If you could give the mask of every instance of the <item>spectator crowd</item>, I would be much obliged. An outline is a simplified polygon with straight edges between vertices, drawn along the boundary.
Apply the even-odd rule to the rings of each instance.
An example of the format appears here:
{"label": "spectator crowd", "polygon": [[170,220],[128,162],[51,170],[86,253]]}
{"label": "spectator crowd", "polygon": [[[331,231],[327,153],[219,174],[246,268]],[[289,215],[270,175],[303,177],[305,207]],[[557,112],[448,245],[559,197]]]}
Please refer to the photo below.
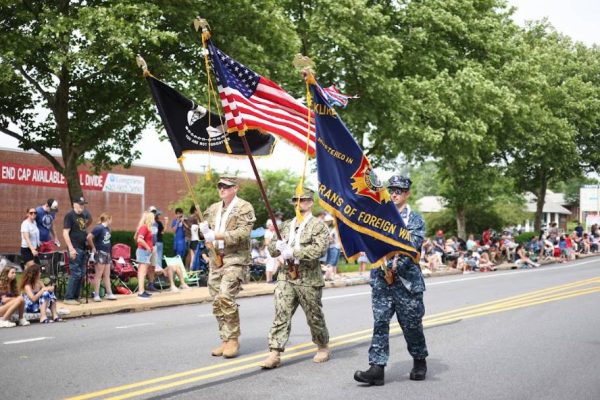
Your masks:
{"label": "spectator crowd", "polygon": [[[111,234],[112,216],[103,212],[94,226],[90,212],[85,208],[86,200],[82,197],[73,201],[72,208],[64,217],[62,235],[59,239],[55,225],[59,202],[50,198],[41,206],[27,208],[20,232],[20,255],[24,270],[18,284],[18,266],[8,265],[0,269],[0,328],[29,325],[26,314],[38,314],[41,324],[63,321],[57,311],[56,283],[52,280],[48,283],[43,278],[48,263],[43,254],[57,253],[62,241],[65,245],[64,263],[68,268],[68,280],[64,294],[66,304],[77,305],[81,303],[82,288],[89,284],[93,301],[116,300],[113,289],[123,293],[117,282],[122,282],[118,272],[123,264],[129,262],[134,265],[137,278],[137,295],[141,300],[150,298],[153,292],[165,287],[174,292],[188,288],[189,273],[208,273],[209,256],[201,230],[201,216],[194,205],[186,217],[182,208],[175,209],[175,218],[170,222],[154,205],[142,213],[133,238],[136,246],[134,259],[113,255]],[[513,268],[537,268],[544,261],[565,262],[574,259],[580,254],[600,252],[600,228],[596,223],[586,232],[580,223],[572,232],[562,232],[554,222],[548,229],[524,239],[511,229],[499,233],[489,227],[479,235],[469,235],[466,240],[445,234],[440,229],[431,237],[425,238],[421,249],[420,266],[425,276],[438,271],[454,269],[466,273],[494,271],[500,263],[511,263]],[[252,266],[249,271],[270,283],[276,283],[278,267],[284,263],[283,257],[272,257],[266,248],[276,237],[276,227],[270,219],[267,223],[263,240],[254,239],[251,243]],[[338,278],[338,261],[344,256],[334,218],[323,210],[316,216],[325,222],[329,231],[329,244],[320,261],[325,281]],[[172,258],[164,257],[163,235],[166,227],[173,232],[173,251],[179,262],[163,262]],[[361,275],[366,271],[369,261],[363,251],[357,261]],[[283,213],[277,210],[276,224],[281,225]]]}

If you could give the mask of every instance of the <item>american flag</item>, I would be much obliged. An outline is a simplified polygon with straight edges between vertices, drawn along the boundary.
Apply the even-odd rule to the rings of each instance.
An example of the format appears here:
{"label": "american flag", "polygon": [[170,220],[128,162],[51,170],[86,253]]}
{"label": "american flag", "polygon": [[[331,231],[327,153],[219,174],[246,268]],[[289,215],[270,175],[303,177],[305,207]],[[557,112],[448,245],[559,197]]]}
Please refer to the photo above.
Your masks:
{"label": "american flag", "polygon": [[330,87],[324,88],[317,86],[317,88],[328,103],[332,106],[338,106],[344,108],[348,105],[348,99],[358,98],[358,96],[351,96],[343,94],[339,91],[335,85],[331,85]]}
{"label": "american flag", "polygon": [[310,112],[310,126],[307,120],[308,108],[290,95],[275,83],[253,71],[230,57],[215,46],[210,40],[208,44],[212,64],[216,76],[220,98],[224,109],[228,130],[233,131],[243,131],[247,129],[260,129],[278,135],[299,148],[304,152],[307,144],[307,129],[310,129],[308,149],[310,155],[314,156],[316,151],[315,137],[314,114]]}

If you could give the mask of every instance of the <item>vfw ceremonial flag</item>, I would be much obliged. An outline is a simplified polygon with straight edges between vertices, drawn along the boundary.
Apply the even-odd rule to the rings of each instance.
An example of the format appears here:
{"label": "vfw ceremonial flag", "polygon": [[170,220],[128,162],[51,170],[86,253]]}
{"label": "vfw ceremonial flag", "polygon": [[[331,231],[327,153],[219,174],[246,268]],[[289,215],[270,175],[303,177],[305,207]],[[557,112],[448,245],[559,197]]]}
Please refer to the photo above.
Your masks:
{"label": "vfw ceremonial flag", "polygon": [[313,157],[315,153],[315,130],[312,116],[307,107],[294,98],[272,81],[260,75],[228,56],[219,49],[209,39],[208,46],[210,56],[217,81],[219,94],[222,102],[229,132],[235,131],[242,132],[248,129],[259,129],[272,133],[281,137],[304,152],[308,141],[308,152]]}
{"label": "vfw ceremonial flag", "polygon": [[419,252],[412,244],[411,236],[391,199],[387,190],[378,179],[365,155],[335,111],[322,95],[317,83],[311,85],[311,91],[313,96],[317,143],[316,153],[318,180],[318,191],[321,206],[336,217],[341,244],[349,261],[354,261],[363,250],[371,262],[377,264],[387,257],[397,254],[406,255],[416,260]]}
{"label": "vfw ceremonial flag", "polygon": [[[162,121],[177,158],[181,157],[184,152],[214,152],[229,155],[246,155],[241,138],[237,135],[226,135],[225,119],[217,114],[209,112],[204,108],[186,97],[168,85],[152,76],[145,77],[149,84]],[[263,134],[256,130],[248,130],[246,135],[252,154],[258,157],[271,155],[276,142],[275,137],[269,134]]]}

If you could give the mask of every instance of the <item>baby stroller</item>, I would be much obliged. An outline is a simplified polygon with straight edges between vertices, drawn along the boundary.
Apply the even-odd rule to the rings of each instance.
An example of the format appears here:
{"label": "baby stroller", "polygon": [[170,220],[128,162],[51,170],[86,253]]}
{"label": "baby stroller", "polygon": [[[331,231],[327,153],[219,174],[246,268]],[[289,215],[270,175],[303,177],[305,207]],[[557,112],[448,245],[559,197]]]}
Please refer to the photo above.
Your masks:
{"label": "baby stroller", "polygon": [[131,259],[131,247],[121,243],[113,245],[111,253],[112,263],[111,276],[111,280],[116,289],[117,293],[122,294],[132,294],[126,283],[133,277],[137,277],[137,264],[135,260]]}

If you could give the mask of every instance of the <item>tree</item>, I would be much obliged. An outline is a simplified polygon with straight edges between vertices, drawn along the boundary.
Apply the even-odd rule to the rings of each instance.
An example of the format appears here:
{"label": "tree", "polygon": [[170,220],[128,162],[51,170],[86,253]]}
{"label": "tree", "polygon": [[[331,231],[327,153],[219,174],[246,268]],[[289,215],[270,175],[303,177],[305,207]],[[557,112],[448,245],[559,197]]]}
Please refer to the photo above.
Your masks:
{"label": "tree", "polygon": [[[522,43],[520,55],[511,61],[502,72],[502,78],[515,94],[515,109],[504,118],[505,133],[500,144],[504,151],[507,170],[521,191],[530,191],[536,195],[537,201],[534,228],[540,231],[542,214],[547,189],[550,184],[580,176],[583,170],[580,144],[589,141],[581,135],[587,137],[598,130],[597,120],[598,88],[582,74],[577,73],[581,65],[581,46],[574,46],[570,39],[555,32],[551,26],[543,21],[529,25],[521,37]],[[589,155],[591,161],[596,155]]]}
{"label": "tree", "polygon": [[400,40],[392,35],[390,30],[391,18],[387,15],[385,7],[366,0],[286,0],[282,2],[286,13],[295,24],[296,31],[301,41],[299,51],[312,58],[316,65],[316,77],[324,87],[334,83],[343,93],[360,95],[360,100],[351,101],[346,110],[340,111],[345,123],[360,145],[366,136],[395,129],[394,121],[388,117],[397,103],[399,80],[394,73],[401,51]]}
{"label": "tree", "polygon": [[[265,189],[271,207],[274,212],[280,210],[289,217],[293,216],[294,212],[290,200],[298,182],[299,176],[288,170],[267,170],[261,172],[261,180]],[[261,226],[265,226],[267,220],[269,216],[258,186],[255,179],[251,178],[246,180],[241,180],[238,196],[251,203],[254,207],[256,218],[255,228]],[[213,174],[210,179],[199,179],[194,186],[193,190],[196,199],[203,212],[212,203],[219,201],[219,196],[215,188],[220,176],[219,174]],[[180,206],[186,213],[194,203],[191,195],[188,193],[170,205],[171,210]]]}
{"label": "tree", "polygon": [[501,1],[436,0],[421,2],[405,0],[388,8],[392,30],[402,45],[402,52],[396,60],[395,75],[401,79],[393,110],[385,116],[395,123],[395,129],[384,131],[373,137],[371,152],[382,158],[394,158],[400,152],[415,160],[433,159],[438,169],[441,180],[440,194],[447,199],[447,207],[454,212],[459,236],[465,238],[467,210],[487,201],[493,179],[497,176],[494,162],[497,148],[495,135],[501,127],[505,109],[512,106],[512,93],[496,82],[498,71],[514,51],[511,38],[517,28],[509,18],[510,12]]}
{"label": "tree", "polygon": [[[290,24],[274,0],[226,2],[192,0],[143,2],[90,0],[85,2],[61,1],[14,1],[0,0],[0,131],[19,140],[21,149],[38,151],[66,178],[71,199],[80,196],[82,192],[77,172],[77,166],[89,160],[95,171],[107,169],[118,164],[128,167],[138,154],[132,150],[144,128],[158,120],[148,89],[135,62],[136,53],[142,54],[156,76],[179,81],[188,94],[198,99],[206,98],[206,79],[199,35],[193,31],[191,10],[203,8],[212,12],[227,10],[210,21],[223,33],[219,38],[225,50],[236,47],[240,61],[255,60],[276,76],[290,76],[289,57],[297,42]],[[234,5],[237,13],[254,18],[253,24],[240,24],[239,20],[228,18]],[[62,162],[48,151],[54,148],[60,149]]]}

